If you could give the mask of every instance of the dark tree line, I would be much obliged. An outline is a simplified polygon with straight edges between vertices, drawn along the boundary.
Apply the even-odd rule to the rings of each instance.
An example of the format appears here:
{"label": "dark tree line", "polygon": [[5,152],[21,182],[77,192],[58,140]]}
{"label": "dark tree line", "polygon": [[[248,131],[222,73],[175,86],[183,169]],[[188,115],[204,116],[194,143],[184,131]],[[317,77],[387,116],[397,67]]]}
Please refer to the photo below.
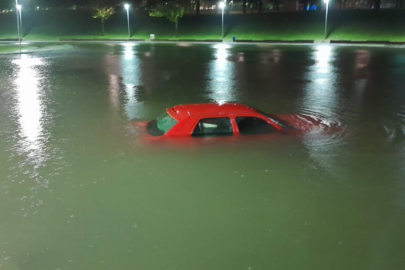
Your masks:
{"label": "dark tree line", "polygon": [[[88,6],[92,4],[105,5],[114,5],[118,3],[127,2],[131,3],[134,2],[141,2],[141,0],[85,0],[18,0],[18,2],[24,6],[29,6],[34,7],[38,6],[43,7],[70,7],[75,5],[80,6]],[[10,8],[15,6],[15,0],[0,0],[0,8]]]}
{"label": "dark tree line", "polygon": [[[146,0],[146,2],[142,0],[17,0],[24,6],[34,7],[38,6],[45,7],[70,7],[75,5],[80,6],[88,6],[101,5],[112,6],[124,3],[129,3],[138,6],[143,6],[146,8],[155,6],[160,2],[174,2],[173,0]],[[263,12],[263,8],[264,4],[263,0],[235,0],[242,4],[242,10],[244,14],[251,12],[255,12],[259,13]],[[176,0],[175,3],[181,1],[186,6],[194,5],[196,15],[200,14],[201,0]],[[15,4],[15,0],[0,0],[0,8],[12,8]],[[370,8],[374,8],[375,10],[379,10],[381,6],[381,0],[370,0]],[[282,3],[282,0],[271,0],[273,10],[279,10],[280,3]],[[344,10],[345,8],[347,0],[342,1],[338,0],[331,0],[332,2],[339,3]],[[403,8],[403,0],[396,0],[395,3],[397,8]],[[310,1],[310,4],[321,4],[322,0],[316,0],[314,1]],[[308,0],[304,0],[305,7],[309,3]]]}

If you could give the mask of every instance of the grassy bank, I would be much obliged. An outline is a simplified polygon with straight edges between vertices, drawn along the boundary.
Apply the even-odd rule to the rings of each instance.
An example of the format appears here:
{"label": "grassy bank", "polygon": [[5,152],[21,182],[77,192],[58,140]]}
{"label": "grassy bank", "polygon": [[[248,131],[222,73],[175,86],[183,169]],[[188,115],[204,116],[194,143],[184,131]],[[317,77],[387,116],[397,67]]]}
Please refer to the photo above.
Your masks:
{"label": "grassy bank", "polygon": [[[225,40],[230,40],[235,35],[237,39],[260,40],[324,40],[324,11],[313,11],[311,12],[295,12],[256,14],[238,14],[225,16]],[[92,18],[90,12],[83,10],[49,10],[47,11],[27,11],[23,13],[24,33],[24,40],[58,40],[62,38],[89,39],[127,39],[126,14],[118,12],[106,22],[106,36],[102,36],[100,21]],[[328,39],[362,41],[368,40],[379,41],[405,41],[405,12],[401,10],[382,10],[378,12],[371,10],[358,10],[354,11],[330,11]],[[149,39],[149,34],[154,33],[158,39],[221,39],[221,15],[203,15],[197,16],[189,15],[181,19],[179,27],[180,31],[179,37],[175,37],[174,25],[164,18],[151,18],[145,13],[137,12],[131,14],[131,31],[133,39]],[[16,38],[17,32],[14,12],[0,15],[0,39]]]}

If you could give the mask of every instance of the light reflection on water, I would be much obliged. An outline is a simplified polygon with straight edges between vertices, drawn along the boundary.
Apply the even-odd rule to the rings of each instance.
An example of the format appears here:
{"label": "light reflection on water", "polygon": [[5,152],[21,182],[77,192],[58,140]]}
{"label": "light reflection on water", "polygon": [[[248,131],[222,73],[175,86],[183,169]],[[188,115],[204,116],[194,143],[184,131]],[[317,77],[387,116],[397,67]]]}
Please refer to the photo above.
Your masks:
{"label": "light reflection on water", "polygon": [[309,113],[313,113],[329,117],[333,117],[335,113],[334,110],[338,104],[338,93],[336,87],[336,75],[337,77],[336,69],[333,65],[336,47],[333,47],[329,45],[320,45],[315,47],[312,53],[313,66],[310,66],[306,76],[311,82],[305,87],[304,92],[303,104],[302,105],[303,109]]}
{"label": "light reflection on water", "polygon": [[[221,103],[235,101],[235,87],[234,83],[235,69],[235,63],[229,59],[231,55],[229,51],[230,46],[226,44],[218,44],[213,46],[215,50],[214,55],[215,59],[209,63],[209,84],[208,88],[209,94],[210,99],[214,102]],[[242,60],[244,56],[239,56],[238,59]]]}
{"label": "light reflection on water", "polygon": [[111,106],[115,112],[119,109],[121,101],[120,92],[122,84],[123,88],[123,92],[125,93],[124,102],[125,103],[124,108],[127,119],[138,119],[144,117],[144,112],[143,103],[137,100],[137,90],[143,86],[142,77],[142,67],[139,55],[136,49],[136,44],[132,43],[123,44],[123,58],[121,55],[105,54],[106,70],[108,75],[109,85],[109,89]]}
{"label": "light reflection on water", "polygon": [[261,57],[260,55],[261,60],[261,64],[267,64],[272,63],[276,64],[280,62],[281,56],[282,58],[281,51],[278,49],[272,49],[271,52],[267,52],[261,53]]}
{"label": "light reflection on water", "polygon": [[335,59],[336,47],[328,45],[320,45],[315,47],[312,53],[313,66],[309,67],[306,76],[310,81],[304,90],[304,95],[302,107],[304,112],[312,118],[322,122],[328,127],[339,126],[339,130],[333,134],[329,133],[323,129],[316,129],[304,135],[303,141],[308,149],[310,155],[314,162],[327,171],[335,177],[342,176],[342,170],[341,165],[336,163],[338,159],[336,152],[338,148],[342,148],[346,145],[344,129],[341,125],[338,118],[335,109],[339,106],[338,101],[339,99],[336,84],[337,77],[336,68],[334,65]]}
{"label": "light reflection on water", "polygon": [[366,87],[369,80],[369,72],[370,52],[367,50],[362,49],[364,50],[358,50],[356,51],[356,55],[354,69],[354,75],[356,79],[354,80],[355,100],[356,106],[360,111],[363,101]]}
{"label": "light reflection on water", "polygon": [[[12,134],[14,144],[8,145],[10,156],[8,161],[13,163],[9,168],[6,175],[2,172],[4,182],[0,185],[7,197],[15,197],[16,203],[12,209],[19,206],[17,217],[21,216],[26,217],[30,214],[34,215],[38,212],[37,207],[43,205],[44,201],[43,195],[47,192],[51,192],[50,185],[53,176],[58,175],[63,168],[62,159],[56,148],[49,146],[50,135],[49,130],[51,123],[51,115],[48,107],[46,106],[45,101],[48,97],[44,94],[44,77],[41,73],[42,69],[46,66],[46,59],[30,55],[22,54],[17,58],[13,59],[12,63],[15,74],[12,91],[15,97],[14,101],[11,106],[13,106],[13,113],[16,117],[18,125],[18,129]],[[48,173],[44,173],[45,167],[49,167]]]}
{"label": "light reflection on water", "polygon": [[136,92],[139,87],[142,86],[142,69],[141,62],[138,55],[135,50],[135,46],[125,46],[124,52],[124,56],[121,60],[120,66],[124,87],[125,85],[126,100],[124,108],[128,119],[138,118],[142,117],[142,109],[143,111],[142,103],[138,102],[136,96]]}
{"label": "light reflection on water", "polygon": [[[40,174],[38,170],[45,165],[46,161],[50,158],[50,154],[46,148],[46,143],[49,135],[44,128],[46,121],[47,108],[44,106],[43,101],[44,98],[40,80],[39,69],[44,63],[44,59],[22,54],[20,58],[12,61],[16,65],[17,75],[15,80],[17,97],[16,108],[18,115],[18,120],[20,127],[19,139],[17,151],[19,155],[26,157],[24,162],[20,163],[21,170],[25,171],[29,178],[35,181],[35,184],[30,183],[32,190],[39,188],[49,188],[49,179]],[[21,198],[22,201],[30,200],[33,197],[25,193]],[[36,203],[38,205],[42,204],[42,200],[39,199],[40,204]],[[20,181],[25,182],[26,178]]]}
{"label": "light reflection on water", "polygon": [[[17,59],[12,62],[17,66],[18,71],[16,80],[15,80],[18,99],[18,111],[22,142],[21,143],[23,150],[29,152],[33,152],[33,157],[35,156],[41,158],[41,154],[43,146],[41,141],[43,135],[43,128],[41,122],[43,119],[43,115],[46,111],[41,101],[41,89],[39,86],[38,66],[43,65],[43,62],[41,58],[32,58],[23,54],[20,59]],[[41,160],[36,160],[37,162],[41,162]]]}
{"label": "light reflection on water", "polygon": [[114,113],[117,114],[120,108],[120,98],[119,94],[120,88],[120,83],[119,78],[117,75],[113,74],[108,74],[109,88],[110,97],[110,101],[111,107]]}

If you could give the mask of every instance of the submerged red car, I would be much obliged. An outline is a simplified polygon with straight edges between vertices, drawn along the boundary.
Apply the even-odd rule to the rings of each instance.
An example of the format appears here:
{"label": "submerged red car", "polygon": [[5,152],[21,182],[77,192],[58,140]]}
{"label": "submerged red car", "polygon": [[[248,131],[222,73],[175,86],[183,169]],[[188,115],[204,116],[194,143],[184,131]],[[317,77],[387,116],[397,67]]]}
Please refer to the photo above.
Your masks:
{"label": "submerged red car", "polygon": [[251,135],[262,135],[280,132],[292,132],[307,131],[315,127],[329,126],[323,122],[323,120],[303,115],[270,115],[242,104],[230,103],[225,104],[198,104],[180,105],[168,108],[164,114],[155,120],[133,124],[135,126],[142,129],[150,135],[160,137],[193,136],[193,137],[208,136],[228,136]]}

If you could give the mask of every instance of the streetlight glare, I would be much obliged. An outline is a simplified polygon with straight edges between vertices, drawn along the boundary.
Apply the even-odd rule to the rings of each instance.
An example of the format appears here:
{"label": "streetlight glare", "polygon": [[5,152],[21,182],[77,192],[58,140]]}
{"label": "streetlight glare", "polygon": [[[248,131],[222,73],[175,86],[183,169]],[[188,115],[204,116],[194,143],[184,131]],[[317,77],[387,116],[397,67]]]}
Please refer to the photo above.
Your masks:
{"label": "streetlight glare", "polygon": [[329,0],[324,0],[324,1],[327,5],[329,2]]}
{"label": "streetlight glare", "polygon": [[219,6],[222,10],[222,40],[224,37],[224,14],[225,2],[223,1],[222,0],[219,4]]}
{"label": "streetlight glare", "polygon": [[16,6],[18,10],[21,10],[22,6],[23,5],[18,5]]}
{"label": "streetlight glare", "polygon": [[127,12],[127,16],[128,32],[128,40],[131,36],[130,27],[129,12],[129,9],[130,5],[126,3],[125,5],[124,3],[124,8],[125,8]]}

